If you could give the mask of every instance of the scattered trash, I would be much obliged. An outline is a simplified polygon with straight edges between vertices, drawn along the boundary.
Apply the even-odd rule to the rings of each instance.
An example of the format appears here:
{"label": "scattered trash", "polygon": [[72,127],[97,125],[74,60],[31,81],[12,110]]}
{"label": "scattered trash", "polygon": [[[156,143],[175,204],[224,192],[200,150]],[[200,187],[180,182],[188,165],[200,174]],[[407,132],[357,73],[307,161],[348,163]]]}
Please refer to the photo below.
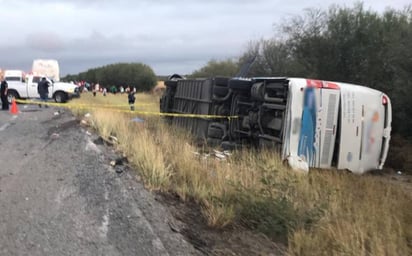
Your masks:
{"label": "scattered trash", "polygon": [[53,133],[50,137],[52,138],[50,139],[55,139],[59,138],[59,134],[55,133]]}
{"label": "scattered trash", "polygon": [[82,119],[81,121],[81,125],[83,125],[87,126],[88,124],[88,122],[87,121]]}
{"label": "scattered trash", "polygon": [[298,156],[295,156],[289,155],[286,160],[287,164],[294,170],[299,171],[306,173],[310,172],[309,171],[309,166],[307,162],[305,160]]}
{"label": "scattered trash", "polygon": [[90,133],[92,132],[87,131],[86,130],[86,134],[89,136],[93,135]]}
{"label": "scattered trash", "polygon": [[403,173],[400,171],[398,171],[397,174],[400,175]]}
{"label": "scattered trash", "polygon": [[224,153],[217,150],[213,150],[214,152],[215,157],[216,157],[221,160],[225,159],[226,157],[226,155]]}
{"label": "scattered trash", "polygon": [[56,116],[60,114],[59,112],[54,112],[55,117]]}
{"label": "scattered trash", "polygon": [[173,232],[180,233],[181,231],[179,227],[173,222],[169,221],[168,224],[170,228]]}
{"label": "scattered trash", "polygon": [[231,156],[232,154],[230,151],[226,150],[222,152],[227,156]]}
{"label": "scattered trash", "polygon": [[114,160],[110,161],[110,165],[114,166],[123,165],[125,165],[123,164],[128,162],[128,161],[126,157],[120,157]]}
{"label": "scattered trash", "polygon": [[143,122],[144,122],[144,120],[137,117],[130,120],[134,122],[140,122],[138,123]]}
{"label": "scattered trash", "polygon": [[213,150],[213,153],[202,153],[202,154],[198,152],[192,152],[195,156],[195,157],[199,159],[206,160],[210,158],[211,156],[218,160],[225,160],[230,156],[233,154],[226,150],[222,152],[217,150]]}
{"label": "scattered trash", "polygon": [[112,135],[108,137],[109,141],[114,144],[117,144],[118,143],[118,139],[114,136],[112,136]]}
{"label": "scattered trash", "polygon": [[90,113],[86,113],[84,116],[84,117],[88,118],[92,115]]}
{"label": "scattered trash", "polygon": [[220,159],[224,159],[227,157],[223,154],[219,153],[215,153],[215,156]]}

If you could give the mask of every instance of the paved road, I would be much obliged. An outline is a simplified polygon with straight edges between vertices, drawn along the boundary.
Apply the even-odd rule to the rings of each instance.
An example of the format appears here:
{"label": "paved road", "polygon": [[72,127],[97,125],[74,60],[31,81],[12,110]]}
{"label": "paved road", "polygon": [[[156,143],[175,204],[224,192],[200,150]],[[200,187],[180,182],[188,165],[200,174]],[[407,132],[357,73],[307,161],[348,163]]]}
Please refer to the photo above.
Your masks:
{"label": "paved road", "polygon": [[194,255],[199,254],[180,234],[172,231],[170,226],[177,226],[176,221],[135,178],[136,173],[124,168],[123,173],[116,173],[114,168],[109,165],[110,161],[116,158],[116,153],[110,148],[95,143],[97,136],[89,134],[70,113],[57,107],[41,108],[37,106],[19,105],[20,114],[12,115],[8,112],[0,111],[0,255]]}

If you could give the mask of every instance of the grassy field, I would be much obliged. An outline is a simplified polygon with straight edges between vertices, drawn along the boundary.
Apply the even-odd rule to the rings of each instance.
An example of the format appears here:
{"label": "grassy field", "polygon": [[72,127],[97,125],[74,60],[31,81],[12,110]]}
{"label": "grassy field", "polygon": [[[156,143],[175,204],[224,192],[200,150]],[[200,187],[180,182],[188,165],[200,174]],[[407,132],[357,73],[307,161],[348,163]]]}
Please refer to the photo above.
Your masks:
{"label": "grassy field", "polygon": [[[158,115],[147,115],[147,112],[155,113],[159,112],[159,97],[147,94],[137,94],[135,114],[128,111],[127,95],[113,95],[93,97],[90,93],[83,93],[80,99],[75,99],[68,104],[79,117],[83,117],[85,113],[90,113],[89,123],[102,137],[116,136],[118,140],[117,148],[126,154],[129,160],[144,179],[145,186],[149,189],[175,193],[183,200],[193,200],[201,206],[203,216],[210,227],[221,229],[238,222],[252,230],[263,233],[274,241],[285,244],[288,255],[412,255],[412,194],[393,182],[389,182],[381,177],[369,175],[359,176],[341,171],[325,170],[311,170],[308,175],[296,173],[283,166],[280,159],[272,152],[265,151],[255,152],[250,150],[235,152],[224,162],[195,152],[208,152],[209,148],[199,148],[187,132],[166,125]],[[144,122],[136,122],[131,119],[136,117],[143,118]]]}

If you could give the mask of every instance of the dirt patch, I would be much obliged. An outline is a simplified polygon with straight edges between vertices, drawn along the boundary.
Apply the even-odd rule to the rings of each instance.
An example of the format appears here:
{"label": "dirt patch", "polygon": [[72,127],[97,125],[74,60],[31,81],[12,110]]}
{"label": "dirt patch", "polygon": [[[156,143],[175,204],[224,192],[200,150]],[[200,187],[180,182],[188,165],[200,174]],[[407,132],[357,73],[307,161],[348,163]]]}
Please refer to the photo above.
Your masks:
{"label": "dirt patch", "polygon": [[77,120],[70,120],[52,127],[50,127],[48,131],[48,135],[50,135],[54,133],[58,133],[66,130],[73,127],[78,126],[79,126],[79,121]]}
{"label": "dirt patch", "polygon": [[176,194],[162,193],[157,193],[156,197],[162,204],[166,205],[174,217],[182,224],[176,225],[171,224],[171,229],[184,235],[189,242],[198,250],[207,255],[281,255],[285,255],[285,246],[280,244],[275,243],[263,235],[254,233],[238,224],[222,229],[218,230],[208,227],[206,222],[202,215],[199,205],[192,201],[183,202]]}

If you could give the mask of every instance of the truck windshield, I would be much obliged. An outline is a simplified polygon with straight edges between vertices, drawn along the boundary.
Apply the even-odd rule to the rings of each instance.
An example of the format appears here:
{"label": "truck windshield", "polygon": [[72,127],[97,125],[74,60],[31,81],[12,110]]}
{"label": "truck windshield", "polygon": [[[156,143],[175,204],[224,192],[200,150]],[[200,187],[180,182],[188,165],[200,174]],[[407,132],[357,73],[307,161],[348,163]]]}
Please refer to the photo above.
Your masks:
{"label": "truck windshield", "polygon": [[40,81],[40,77],[38,76],[34,77],[33,76],[32,82],[34,83],[38,83]]}
{"label": "truck windshield", "polygon": [[5,80],[8,81],[21,81],[22,80],[21,77],[15,76],[8,76],[10,77],[5,77]]}

